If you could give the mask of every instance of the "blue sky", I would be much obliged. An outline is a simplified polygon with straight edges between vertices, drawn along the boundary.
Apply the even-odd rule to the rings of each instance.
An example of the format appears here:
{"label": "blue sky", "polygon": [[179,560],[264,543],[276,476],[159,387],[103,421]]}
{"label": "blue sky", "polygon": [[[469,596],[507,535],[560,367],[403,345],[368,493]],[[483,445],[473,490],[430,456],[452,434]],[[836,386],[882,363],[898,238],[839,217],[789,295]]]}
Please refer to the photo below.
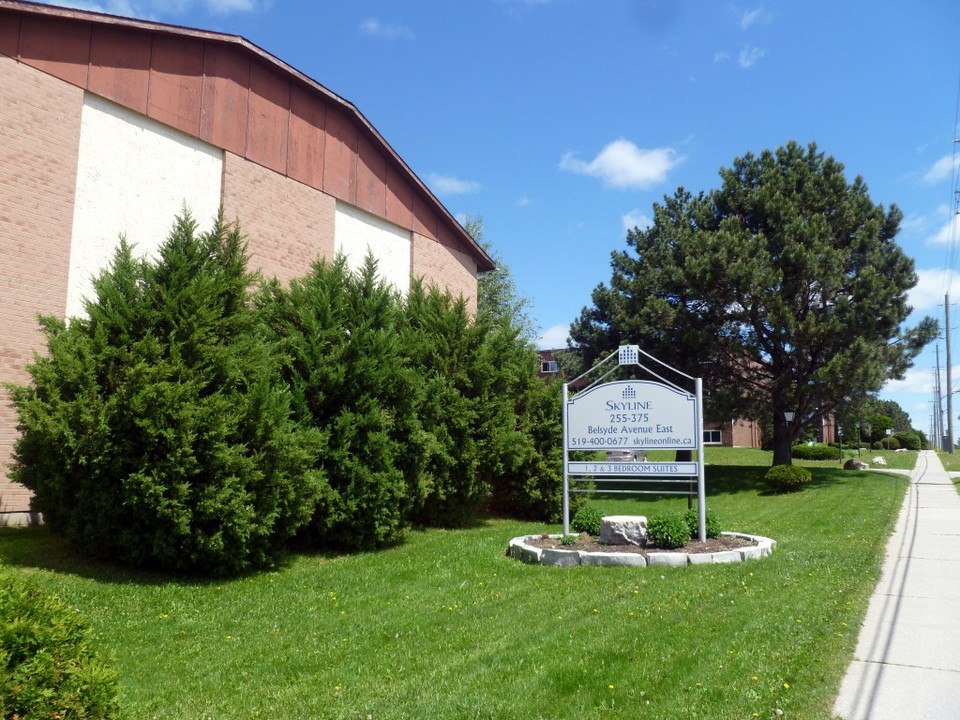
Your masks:
{"label": "blue sky", "polygon": [[[626,228],[648,223],[653,205],[681,185],[694,192],[718,187],[718,170],[740,155],[776,147],[790,141],[811,142],[846,165],[849,179],[863,175],[875,203],[897,204],[905,215],[898,242],[915,261],[920,281],[910,298],[916,314],[943,318],[944,292],[960,302],[955,215],[957,112],[960,87],[960,3],[954,0],[847,2],[840,0],[733,2],[698,0],[368,0],[295,2],[280,0],[102,0],[73,6],[241,35],[355,104],[456,217],[482,216],[486,236],[510,267],[522,295],[528,297],[545,346],[564,346],[568,325],[590,301],[591,289],[610,278],[610,252],[625,247]],[[903,381],[889,383],[880,396],[899,401],[919,428],[930,431],[935,345],[929,346]],[[954,387],[960,387],[960,361],[954,336]]]}

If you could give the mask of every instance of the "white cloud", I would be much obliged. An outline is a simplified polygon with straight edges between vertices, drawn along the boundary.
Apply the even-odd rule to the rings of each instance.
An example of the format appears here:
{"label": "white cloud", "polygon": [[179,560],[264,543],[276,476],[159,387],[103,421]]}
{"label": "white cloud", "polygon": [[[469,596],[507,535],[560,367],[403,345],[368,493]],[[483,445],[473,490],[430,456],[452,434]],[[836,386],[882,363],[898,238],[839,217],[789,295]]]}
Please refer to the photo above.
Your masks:
{"label": "white cloud", "polygon": [[567,339],[569,335],[570,325],[567,323],[555,325],[545,330],[537,340],[539,349],[557,349],[567,347]]}
{"label": "white cloud", "polygon": [[761,7],[753,10],[743,12],[740,18],[740,25],[741,29],[746,30],[752,26],[759,23],[769,23],[772,19],[772,15]]}
{"label": "white cloud", "polygon": [[908,294],[908,303],[916,313],[935,315],[942,313],[942,306],[944,299],[944,294],[948,293],[956,299],[960,299],[960,275],[953,273],[949,285],[946,285],[946,270],[942,268],[930,268],[926,269],[917,269],[918,283]]}
{"label": "white cloud", "polygon": [[750,68],[766,55],[766,50],[754,46],[746,45],[740,52],[738,58],[739,65],[743,68]]}
{"label": "white cloud", "polygon": [[530,206],[533,202],[531,198],[526,196],[522,196],[516,200],[515,205],[519,207],[525,207]]}
{"label": "white cloud", "polygon": [[374,37],[378,37],[390,39],[414,39],[415,35],[411,29],[403,24],[395,23],[385,23],[374,17],[369,17],[359,24],[359,28],[362,34]]}
{"label": "white cloud", "polygon": [[648,216],[638,209],[634,209],[623,215],[622,220],[624,230],[627,231],[637,228],[645,230],[652,226],[653,222]]}
{"label": "white cloud", "polygon": [[960,216],[953,214],[948,217],[946,222],[942,224],[936,233],[927,240],[927,243],[933,245],[948,245],[952,243],[960,242]]}
{"label": "white cloud", "polygon": [[608,186],[623,188],[648,189],[666,180],[667,174],[671,169],[683,161],[684,157],[678,157],[675,150],[670,148],[641,149],[631,142],[621,138],[610,143],[592,160],[588,162],[575,157],[573,153],[567,153],[561,158],[559,169],[599,178]]}
{"label": "white cloud", "polygon": [[923,181],[928,184],[934,184],[950,177],[960,168],[960,156],[954,155],[945,155],[936,161],[930,168],[923,177]]}
{"label": "white cloud", "polygon": [[459,178],[430,173],[427,177],[427,184],[439,195],[455,195],[475,193],[481,190],[482,186],[479,182],[459,179]]}
{"label": "white cloud", "polygon": [[886,395],[889,393],[914,393],[931,394],[933,391],[933,374],[930,369],[931,368],[914,366],[907,370],[902,380],[891,380],[886,383],[882,389],[881,394]]}
{"label": "white cloud", "polygon": [[718,63],[723,62],[730,60],[730,56],[728,53],[721,51],[715,53],[713,59],[714,63]]}

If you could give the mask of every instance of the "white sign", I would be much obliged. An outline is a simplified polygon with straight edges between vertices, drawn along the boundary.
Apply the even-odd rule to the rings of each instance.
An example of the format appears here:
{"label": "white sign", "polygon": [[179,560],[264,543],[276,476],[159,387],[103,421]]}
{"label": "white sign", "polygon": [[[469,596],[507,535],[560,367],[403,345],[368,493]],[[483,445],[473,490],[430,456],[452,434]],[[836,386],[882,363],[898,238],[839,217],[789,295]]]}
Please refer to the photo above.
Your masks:
{"label": "white sign", "polygon": [[698,475],[698,466],[696,462],[641,462],[569,462],[568,467],[570,475],[611,476],[675,476],[682,477]]}
{"label": "white sign", "polygon": [[580,394],[566,403],[566,449],[573,450],[619,449],[698,449],[698,407],[696,396],[659,383],[648,381],[617,381],[597,386]]}

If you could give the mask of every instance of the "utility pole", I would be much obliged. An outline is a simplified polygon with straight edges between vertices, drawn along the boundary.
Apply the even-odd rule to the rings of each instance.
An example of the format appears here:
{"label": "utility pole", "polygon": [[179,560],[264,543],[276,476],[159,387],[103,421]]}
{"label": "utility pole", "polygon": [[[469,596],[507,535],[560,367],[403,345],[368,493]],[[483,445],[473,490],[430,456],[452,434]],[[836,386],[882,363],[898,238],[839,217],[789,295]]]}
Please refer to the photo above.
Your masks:
{"label": "utility pole", "polygon": [[950,332],[949,295],[948,291],[945,295],[946,357],[946,386],[947,408],[947,431],[948,435],[947,450],[948,454],[953,454],[954,450],[953,409],[951,371],[951,347]]}
{"label": "utility pole", "polygon": [[936,345],[936,366],[934,380],[934,449],[939,450],[944,450],[943,441],[944,432],[943,425],[943,415],[942,392],[940,363],[939,350],[939,345]]}

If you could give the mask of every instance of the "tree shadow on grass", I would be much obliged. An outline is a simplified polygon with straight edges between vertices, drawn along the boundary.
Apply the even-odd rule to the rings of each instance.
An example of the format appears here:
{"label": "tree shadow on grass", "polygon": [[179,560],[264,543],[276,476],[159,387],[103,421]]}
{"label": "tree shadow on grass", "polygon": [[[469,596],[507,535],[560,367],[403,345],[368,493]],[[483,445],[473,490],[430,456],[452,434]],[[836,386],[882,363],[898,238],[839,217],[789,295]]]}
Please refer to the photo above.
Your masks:
{"label": "tree shadow on grass", "polygon": [[71,546],[66,540],[52,532],[49,527],[41,525],[27,528],[0,528],[0,568],[7,567],[28,570],[32,569],[74,576],[107,584],[163,585],[202,586],[227,582],[269,571],[281,569],[288,561],[284,558],[274,568],[262,568],[244,573],[229,575],[208,575],[126,565],[104,558],[92,557]]}
{"label": "tree shadow on grass", "polygon": [[[201,586],[238,580],[243,578],[285,569],[298,558],[308,558],[318,561],[330,561],[345,557],[374,554],[402,546],[407,542],[408,536],[393,543],[374,549],[316,548],[292,538],[285,551],[274,566],[253,569],[243,573],[227,575],[214,575],[180,572],[131,566],[91,556],[71,546],[67,541],[50,530],[48,526],[41,525],[22,528],[0,528],[0,567],[32,569],[72,575],[102,583],[152,585],[173,584],[188,586]],[[450,530],[479,529],[491,527],[499,515],[492,513],[482,513],[466,525]],[[415,527],[408,530],[408,535],[428,531],[434,528]]]}

